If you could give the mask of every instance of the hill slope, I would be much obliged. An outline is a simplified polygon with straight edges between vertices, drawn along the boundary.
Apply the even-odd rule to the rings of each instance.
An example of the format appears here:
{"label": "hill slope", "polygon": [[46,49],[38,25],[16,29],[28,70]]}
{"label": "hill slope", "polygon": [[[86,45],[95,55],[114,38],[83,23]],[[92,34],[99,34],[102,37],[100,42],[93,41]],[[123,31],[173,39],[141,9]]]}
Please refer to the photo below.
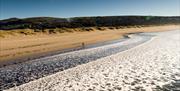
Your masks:
{"label": "hill slope", "polygon": [[60,28],[65,28],[63,27],[69,28],[86,27],[92,27],[96,26],[100,27],[117,26],[125,26],[142,25],[151,25],[168,24],[180,24],[180,16],[169,17],[151,16],[103,16],[101,17],[82,17],[66,18],[62,18],[44,17],[37,17],[20,19],[18,18],[13,18],[2,20],[0,20],[0,30],[4,30],[21,29],[27,29],[25,28],[34,29],[39,29],[44,30],[42,29]]}

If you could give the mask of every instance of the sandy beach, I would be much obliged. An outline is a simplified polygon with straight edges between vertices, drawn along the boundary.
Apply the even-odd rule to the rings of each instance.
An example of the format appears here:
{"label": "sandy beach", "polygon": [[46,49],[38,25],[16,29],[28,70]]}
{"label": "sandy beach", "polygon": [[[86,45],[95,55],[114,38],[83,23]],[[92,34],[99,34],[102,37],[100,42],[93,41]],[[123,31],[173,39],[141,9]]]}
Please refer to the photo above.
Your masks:
{"label": "sandy beach", "polygon": [[180,7],[180,0],[116,0],[0,0],[0,91],[180,91]]}
{"label": "sandy beach", "polygon": [[89,32],[83,32],[65,33],[48,35],[44,34],[32,35],[21,35],[17,34],[9,36],[4,38],[0,38],[0,66],[3,66],[11,64],[17,64],[17,63],[33,59],[45,56],[50,55],[59,51],[66,49],[73,48],[77,48],[82,47],[82,43],[86,44],[84,45],[94,44],[100,42],[109,41],[118,39],[123,38],[123,35],[125,35],[129,33],[144,32],[148,32],[165,31],[173,29],[177,29],[180,27],[177,25],[168,25],[164,26],[154,26],[150,27],[134,28],[116,29],[112,29],[114,30],[107,29],[103,31],[99,31],[97,30]]}
{"label": "sandy beach", "polygon": [[[175,30],[173,31],[162,32],[156,33],[149,33],[133,34],[128,37],[132,37],[125,41],[99,47],[82,50],[77,51],[68,53],[55,55],[35,60],[21,64],[14,65],[0,69],[1,77],[1,88],[6,86],[2,84],[12,84],[8,80],[13,82],[14,80],[14,85],[22,81],[22,85],[12,88],[6,91],[42,91],[40,90],[47,91],[52,90],[56,91],[67,90],[113,90],[121,90],[125,91],[130,90],[143,90],[150,91],[154,90],[173,89],[177,90],[180,78],[179,72],[180,64],[179,58],[180,60],[179,52],[180,30]],[[40,79],[36,80],[27,83],[25,82],[31,79],[36,78],[40,75]],[[173,85],[169,88],[164,88],[165,85],[173,83],[177,85]],[[47,74],[52,72],[54,74]]]}

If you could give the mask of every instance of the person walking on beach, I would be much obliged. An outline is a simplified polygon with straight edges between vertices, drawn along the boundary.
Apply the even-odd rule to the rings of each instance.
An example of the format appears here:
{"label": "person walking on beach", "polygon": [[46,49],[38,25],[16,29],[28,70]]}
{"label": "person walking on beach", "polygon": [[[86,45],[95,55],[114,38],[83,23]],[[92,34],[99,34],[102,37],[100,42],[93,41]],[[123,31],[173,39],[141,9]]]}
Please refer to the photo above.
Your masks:
{"label": "person walking on beach", "polygon": [[82,42],[82,48],[85,48],[85,44],[86,43]]}

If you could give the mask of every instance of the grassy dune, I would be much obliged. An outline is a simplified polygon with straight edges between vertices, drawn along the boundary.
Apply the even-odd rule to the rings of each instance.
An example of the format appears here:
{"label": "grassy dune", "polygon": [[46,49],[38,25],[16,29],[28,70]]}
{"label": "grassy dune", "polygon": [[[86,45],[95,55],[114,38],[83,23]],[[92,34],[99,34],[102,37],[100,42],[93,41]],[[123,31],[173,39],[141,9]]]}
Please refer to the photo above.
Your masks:
{"label": "grassy dune", "polygon": [[[115,27],[90,27],[74,28],[63,28],[47,29],[42,30],[36,29],[21,29],[5,30],[0,30],[0,38],[3,38],[12,36],[15,37],[13,36],[24,35],[36,35],[43,34],[47,35],[52,34],[67,33],[80,32],[84,32],[99,31],[110,30],[114,30],[128,28],[139,28],[144,27],[146,26],[119,26]],[[150,27],[150,24],[149,26],[145,25],[147,26],[145,27]]]}

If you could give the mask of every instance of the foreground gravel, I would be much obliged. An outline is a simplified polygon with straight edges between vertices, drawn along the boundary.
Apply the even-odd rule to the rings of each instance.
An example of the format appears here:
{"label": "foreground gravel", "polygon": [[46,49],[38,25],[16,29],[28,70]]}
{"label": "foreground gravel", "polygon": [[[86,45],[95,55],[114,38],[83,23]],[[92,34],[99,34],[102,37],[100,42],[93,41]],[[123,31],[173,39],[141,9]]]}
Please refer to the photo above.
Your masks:
{"label": "foreground gravel", "polygon": [[180,35],[180,31],[169,31],[171,32],[153,33],[158,36],[152,38],[151,40],[143,44],[131,49],[112,55],[84,64],[59,72],[49,76],[41,78],[37,80],[12,88],[6,91],[98,91],[116,91],[120,90],[124,91],[133,90],[138,91],[142,91],[146,90],[147,91],[158,90],[166,91],[164,90],[171,91],[169,90],[175,91],[179,91],[180,89]]}
{"label": "foreground gravel", "polygon": [[153,36],[141,34],[137,34],[135,35],[130,35],[131,38],[125,40],[121,42],[118,42],[103,46],[87,49],[71,52],[57,55],[43,58],[35,60],[29,61],[28,62],[14,65],[12,65],[2,68],[0,68],[0,89],[2,90],[6,89],[26,83],[30,81],[50,75],[57,72],[62,71],[66,69],[74,67],[81,64],[87,63],[91,61],[95,61],[97,59],[111,55],[133,47],[145,42],[150,39]]}

